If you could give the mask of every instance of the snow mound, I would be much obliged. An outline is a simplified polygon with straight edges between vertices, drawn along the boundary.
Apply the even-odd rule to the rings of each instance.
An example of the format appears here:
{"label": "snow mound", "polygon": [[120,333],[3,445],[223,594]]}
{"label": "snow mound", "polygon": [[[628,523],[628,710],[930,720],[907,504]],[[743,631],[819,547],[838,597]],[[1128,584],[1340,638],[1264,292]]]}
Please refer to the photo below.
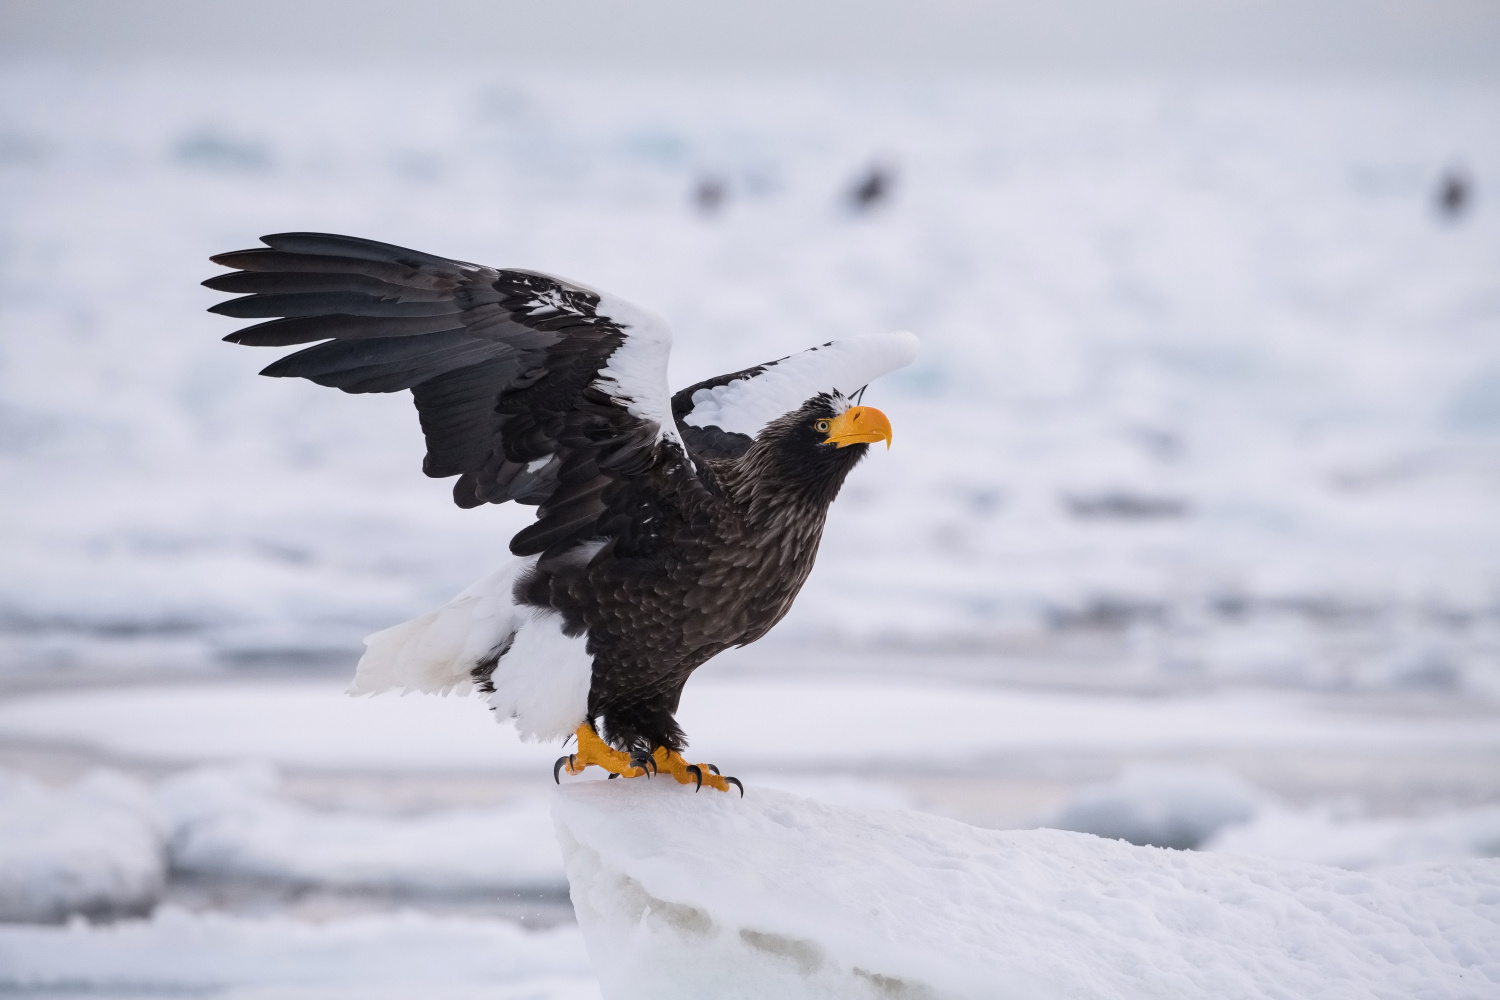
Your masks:
{"label": "snow mound", "polygon": [[281,796],[277,771],[267,766],[246,765],[237,767],[205,767],[163,781],[156,794],[172,829],[170,849],[173,870],[198,874],[225,875],[344,888],[470,894],[562,886],[564,877],[544,799],[497,807],[443,810],[415,816],[387,816],[311,809]]}
{"label": "snow mound", "polygon": [[0,771],[0,921],[56,921],[76,912],[104,916],[145,911],[155,903],[164,886],[166,870],[160,825],[145,787],[127,777],[109,772],[96,772],[68,787],[52,788],[24,775]]}
{"label": "snow mound", "polygon": [[1114,782],[1081,790],[1067,802],[1049,826],[1142,845],[1187,849],[1196,848],[1226,825],[1246,822],[1256,815],[1264,801],[1263,796],[1237,775],[1221,768],[1152,765],[1128,766]]}
{"label": "snow mound", "polygon": [[512,983],[540,977],[561,977],[573,981],[572,991],[535,989],[527,997],[587,996],[588,962],[577,930],[570,927],[538,932],[524,931],[508,921],[433,917],[414,912],[309,923],[283,918],[243,918],[163,907],[152,918],[94,927],[80,920],[64,926],[0,926],[0,989],[193,990],[239,987],[337,984],[393,987],[405,983],[404,996],[442,996],[432,987]]}
{"label": "snow mound", "polygon": [[1061,830],[997,832],[909,812],[842,809],[755,787],[745,797],[698,794],[662,781],[576,783],[555,796],[553,812],[583,935],[606,998],[819,997],[1125,998],[1326,996],[1332,983],[1346,996],[1471,998],[1500,990],[1500,862],[1471,861],[1440,868],[1404,868],[1373,875],[1284,861],[1144,848]]}

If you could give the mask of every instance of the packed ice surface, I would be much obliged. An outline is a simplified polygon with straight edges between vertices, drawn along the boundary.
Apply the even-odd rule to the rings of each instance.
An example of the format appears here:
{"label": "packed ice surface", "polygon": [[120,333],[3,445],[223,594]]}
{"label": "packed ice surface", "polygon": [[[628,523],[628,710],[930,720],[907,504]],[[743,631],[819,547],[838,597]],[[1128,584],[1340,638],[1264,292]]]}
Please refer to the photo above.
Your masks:
{"label": "packed ice surface", "polygon": [[122,775],[96,772],[65,788],[52,788],[26,775],[0,770],[0,921],[53,921],[78,912],[106,916],[148,911],[162,891],[166,877],[164,831],[148,790]]}
{"label": "packed ice surface", "polygon": [[997,832],[910,812],[843,809],[768,790],[747,797],[695,794],[683,788],[619,781],[568,787],[555,798],[554,811],[579,921],[605,998],[922,997],[1046,1000],[1052,997],[1167,998],[1297,996],[1476,998],[1500,991],[1500,860],[1362,874],[1302,863],[1139,847],[1082,834],[1053,831]]}
{"label": "packed ice surface", "polygon": [[[856,470],[833,513],[815,574],[773,642],[918,644],[1021,651],[1106,647],[1101,674],[1165,679],[1244,678],[1326,686],[1495,687],[1499,675],[1500,397],[1500,92],[1483,86],[1260,86],[633,80],[444,74],[369,76],[159,67],[89,70],[16,64],[0,69],[0,336],[0,611],[6,666],[240,663],[352,654],[360,636],[432,608],[495,568],[530,509],[454,510],[446,484],[421,477],[418,423],[405,396],[359,397],[253,374],[276,355],[219,343],[234,323],[205,314],[207,256],[289,228],[348,232],[469,259],[569,274],[656,309],[676,325],[671,382],[679,386],[840,336],[911,328],[925,345],[916,366],[876,384],[865,399],[891,414],[897,443]],[[1431,210],[1432,186],[1456,158],[1475,179],[1474,210],[1455,222]],[[855,218],[841,196],[875,158],[897,166],[890,200]],[[728,200],[712,219],[694,212],[689,194],[707,172],[723,178]]]}
{"label": "packed ice surface", "polygon": [[[597,996],[584,947],[576,927],[527,932],[509,921],[435,917],[414,912],[312,922],[275,917],[247,918],[162,907],[150,918],[95,926],[79,920],[64,926],[0,925],[0,989],[70,989],[98,993],[217,991],[229,987],[345,987],[352,996],[469,997],[487,986],[493,996],[534,1000],[581,1000]],[[320,990],[308,996],[345,996]]]}

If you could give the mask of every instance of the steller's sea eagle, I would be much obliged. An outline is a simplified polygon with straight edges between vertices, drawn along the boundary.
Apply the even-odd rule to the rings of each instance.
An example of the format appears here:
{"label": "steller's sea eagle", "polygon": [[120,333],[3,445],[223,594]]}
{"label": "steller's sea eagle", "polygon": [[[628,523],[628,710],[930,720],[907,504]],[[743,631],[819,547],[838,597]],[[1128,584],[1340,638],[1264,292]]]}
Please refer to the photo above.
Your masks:
{"label": "steller's sea eagle", "polygon": [[267,319],[224,338],[238,344],[278,347],[319,342],[270,364],[262,375],[304,378],[353,393],[411,390],[426,440],[425,474],[458,478],[453,497],[461,508],[510,501],[538,506],[537,519],[510,540],[515,559],[438,610],[369,636],[349,693],[485,691],[492,707],[529,739],[577,738],[577,752],[560,759],[552,772],[579,773],[591,764],[630,778],[658,772],[725,791],[739,781],[681,758],[687,739],[673,717],[692,671],[723,650],[758,640],[785,615],[812,568],[829,505],[871,442],[892,440],[887,416],[848,398],[872,380],[913,361],[918,341],[908,332],[848,338],[669,393],[666,378],[671,331],[653,314],[576,282],[526,270],[490,268],[337,234],[291,233],[262,237],[265,246],[211,257],[233,271],[204,281],[211,290],[246,294],[211,307],[229,317]]}

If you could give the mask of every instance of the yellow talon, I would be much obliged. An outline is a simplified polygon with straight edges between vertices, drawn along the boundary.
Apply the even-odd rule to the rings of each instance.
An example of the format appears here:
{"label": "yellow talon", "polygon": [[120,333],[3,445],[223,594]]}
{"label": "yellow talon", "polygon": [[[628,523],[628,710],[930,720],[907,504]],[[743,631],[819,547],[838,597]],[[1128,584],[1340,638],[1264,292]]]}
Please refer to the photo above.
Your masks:
{"label": "yellow talon", "polygon": [[575,734],[578,745],[577,752],[567,757],[562,769],[571,775],[581,774],[589,765],[596,765],[612,773],[627,777],[639,777],[647,773],[646,769],[632,764],[630,755],[612,748],[601,739],[590,725],[586,723],[578,728]]}
{"label": "yellow talon", "polygon": [[659,772],[670,774],[682,784],[699,784],[711,787],[721,791],[728,791],[731,781],[738,785],[738,781],[734,779],[727,779],[717,773],[707,764],[690,765],[681,755],[663,748],[658,748],[653,754]]}

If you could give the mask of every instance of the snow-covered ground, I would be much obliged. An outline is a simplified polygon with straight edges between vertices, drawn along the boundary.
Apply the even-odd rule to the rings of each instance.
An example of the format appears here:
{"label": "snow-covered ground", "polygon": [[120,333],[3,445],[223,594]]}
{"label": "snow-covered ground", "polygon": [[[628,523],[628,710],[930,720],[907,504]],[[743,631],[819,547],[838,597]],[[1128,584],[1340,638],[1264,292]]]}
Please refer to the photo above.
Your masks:
{"label": "snow-covered ground", "polygon": [[1056,831],[994,832],[911,813],[840,809],[773,792],[701,802],[676,787],[615,782],[574,786],[556,796],[554,809],[579,921],[606,996],[674,998],[838,997],[1049,998],[1088,996],[1123,998],[1379,997],[1478,998],[1500,991],[1500,859],[1357,875],[1333,868],[1239,856],[1167,851]]}
{"label": "snow-covered ground", "polygon": [[[1014,654],[1085,649],[1114,677],[1494,691],[1500,678],[1500,136],[1500,90],[1483,86],[928,84],[556,78],[426,73],[413,78],[148,68],[82,71],[23,64],[0,68],[0,547],[0,670],[348,660],[362,634],[429,608],[492,568],[528,511],[452,509],[445,484],[421,478],[417,424],[404,397],[352,398],[308,384],[255,378],[273,355],[219,343],[233,324],[205,314],[207,256],[289,227],[351,232],[471,259],[571,274],[657,308],[677,326],[676,385],[841,335],[909,327],[925,341],[918,365],[871,390],[896,424],[896,448],[868,460],[838,502],[815,576],[774,643],[887,644]],[[895,167],[893,198],[862,216],[844,207],[843,192],[875,158]],[[1471,212],[1457,221],[1438,218],[1431,197],[1441,170],[1460,161],[1475,183]],[[712,217],[694,210],[690,191],[706,175],[722,179],[729,198]]]}

